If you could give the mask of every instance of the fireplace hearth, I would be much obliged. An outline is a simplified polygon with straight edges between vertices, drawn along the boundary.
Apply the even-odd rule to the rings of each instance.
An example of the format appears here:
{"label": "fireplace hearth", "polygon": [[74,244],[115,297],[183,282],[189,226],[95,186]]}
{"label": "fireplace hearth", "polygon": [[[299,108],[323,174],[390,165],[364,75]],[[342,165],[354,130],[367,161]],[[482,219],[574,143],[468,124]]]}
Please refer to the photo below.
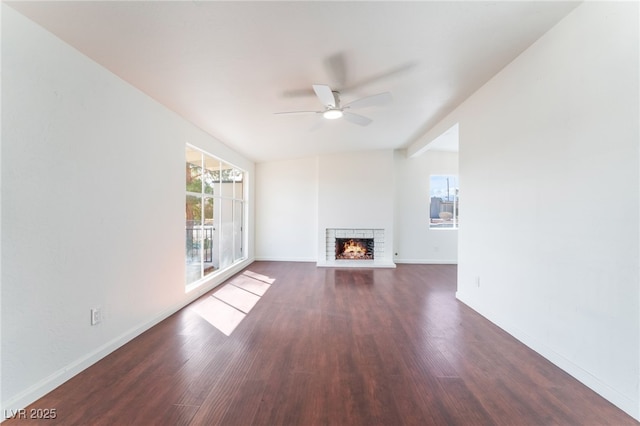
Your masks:
{"label": "fireplace hearth", "polygon": [[335,238],[335,260],[374,260],[374,251],[375,243],[373,238]]}

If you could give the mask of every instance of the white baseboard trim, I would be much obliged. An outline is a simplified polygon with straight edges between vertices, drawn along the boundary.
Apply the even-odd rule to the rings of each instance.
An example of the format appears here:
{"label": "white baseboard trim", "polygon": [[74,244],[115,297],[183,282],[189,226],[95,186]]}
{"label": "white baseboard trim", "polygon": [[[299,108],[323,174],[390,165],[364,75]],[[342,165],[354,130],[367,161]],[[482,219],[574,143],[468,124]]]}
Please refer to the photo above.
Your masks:
{"label": "white baseboard trim", "polygon": [[458,291],[456,294],[457,299],[508,333],[516,339],[561,369],[610,402],[640,422],[640,408],[637,401],[623,394],[610,386],[577,364],[566,358],[535,338],[516,327],[507,320],[499,317],[482,307],[473,305],[472,298],[468,298],[463,292]]}
{"label": "white baseboard trim", "polygon": [[[11,413],[24,408],[53,390],[108,355],[189,304],[201,296],[219,285],[252,263],[254,259],[247,259],[237,264],[206,282],[200,287],[188,294],[186,299],[160,313],[148,321],[134,327],[67,365],[35,383],[2,403],[1,413]],[[6,420],[6,416],[2,416],[0,422]]]}
{"label": "white baseboard trim", "polygon": [[327,260],[323,261],[317,261],[317,267],[342,268],[396,268],[396,264],[391,261],[387,260],[335,260],[333,261]]}
{"label": "white baseboard trim", "polygon": [[393,261],[398,264],[456,264],[458,263],[457,259],[405,259],[397,258]]}
{"label": "white baseboard trim", "polygon": [[277,257],[270,257],[266,256],[268,257],[256,257],[255,260],[258,261],[267,261],[288,262],[316,262],[316,258],[299,258]]}

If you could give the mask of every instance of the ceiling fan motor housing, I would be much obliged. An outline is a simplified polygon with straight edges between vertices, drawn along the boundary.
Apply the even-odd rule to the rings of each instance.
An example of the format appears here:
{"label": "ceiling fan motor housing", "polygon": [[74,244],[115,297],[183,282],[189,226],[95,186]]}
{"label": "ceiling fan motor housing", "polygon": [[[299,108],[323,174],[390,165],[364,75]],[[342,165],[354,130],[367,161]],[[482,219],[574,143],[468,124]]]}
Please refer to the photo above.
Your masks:
{"label": "ceiling fan motor housing", "polygon": [[[333,96],[335,101],[333,108],[340,108],[340,95],[338,91],[332,91]],[[329,107],[331,107],[330,105]]]}

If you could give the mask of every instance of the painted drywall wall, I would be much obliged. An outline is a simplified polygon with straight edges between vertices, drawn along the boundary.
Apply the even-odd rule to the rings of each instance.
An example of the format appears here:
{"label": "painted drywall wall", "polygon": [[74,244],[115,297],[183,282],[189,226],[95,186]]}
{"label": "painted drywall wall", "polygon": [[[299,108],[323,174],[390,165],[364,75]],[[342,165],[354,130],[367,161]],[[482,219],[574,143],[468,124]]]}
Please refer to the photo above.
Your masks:
{"label": "painted drywall wall", "polygon": [[458,231],[451,229],[429,229],[429,184],[431,175],[458,174],[458,154],[454,152],[428,150],[420,155],[411,158],[407,157],[405,151],[397,151],[394,156],[395,174],[396,178],[395,201],[394,255],[396,263],[456,263],[458,252]]}
{"label": "painted drywall wall", "polygon": [[[224,279],[219,275],[198,291],[184,294],[184,145],[187,141],[248,171],[250,194],[252,190],[253,164],[188,123],[14,11],[2,3],[2,319],[1,364],[2,412],[23,407],[192,300]],[[104,322],[90,326],[90,308],[101,307]],[[249,235],[249,253],[252,257],[253,236]]]}
{"label": "painted drywall wall", "polygon": [[[392,170],[388,151],[370,151],[260,163],[256,165],[256,203],[259,214],[256,219],[256,260],[315,261],[324,248],[324,230],[328,227],[387,227],[391,216],[395,218],[391,229],[396,240],[389,247],[388,256],[399,253],[394,259],[400,263],[457,263],[457,231],[428,229],[428,209],[429,175],[434,174],[458,174],[457,152],[427,151],[414,158],[409,158],[401,151],[393,153]],[[320,185],[325,190],[321,205],[319,190]],[[319,166],[322,161],[325,171],[320,175]],[[319,226],[320,214],[324,225]],[[366,182],[361,176],[368,176]]]}
{"label": "painted drywall wall", "polygon": [[460,128],[460,195],[464,202],[464,224],[459,231],[459,267],[458,298],[490,319],[627,412],[640,420],[640,397],[639,148],[639,43],[637,2],[586,2],[576,9],[476,93],[408,151],[417,153],[423,143],[458,121]]}
{"label": "painted drywall wall", "polygon": [[[256,220],[256,258],[267,260],[312,261],[324,260],[325,250],[325,228],[370,228],[385,229],[389,238],[393,238],[393,214],[394,174],[393,151],[388,150],[344,153],[256,164],[256,209],[260,212]],[[385,246],[385,259],[391,260],[392,243]]]}
{"label": "painted drywall wall", "polygon": [[[319,156],[318,164],[318,263],[325,263],[326,228],[347,228],[384,229],[386,241],[393,242],[394,182],[394,153],[390,150],[352,152]],[[386,244],[384,258],[379,261],[392,262],[392,244]]]}
{"label": "painted drywall wall", "polygon": [[256,219],[256,259],[261,260],[309,261],[316,261],[316,237],[318,208],[317,183],[317,157],[307,157],[306,158],[260,163],[256,165],[256,202],[260,213]]}

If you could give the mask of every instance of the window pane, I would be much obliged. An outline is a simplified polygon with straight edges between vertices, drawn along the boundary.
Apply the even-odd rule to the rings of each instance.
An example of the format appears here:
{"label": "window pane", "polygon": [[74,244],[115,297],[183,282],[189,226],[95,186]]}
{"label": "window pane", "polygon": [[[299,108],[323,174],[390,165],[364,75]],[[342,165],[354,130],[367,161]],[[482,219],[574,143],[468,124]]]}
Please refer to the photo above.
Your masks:
{"label": "window pane", "polygon": [[234,261],[244,258],[244,249],[243,244],[244,240],[243,235],[243,231],[244,203],[240,201],[234,201],[234,218],[233,222],[234,238]]}
{"label": "window pane", "polygon": [[204,199],[204,225],[202,231],[203,254],[202,258],[203,262],[203,275],[205,276],[213,272],[218,269],[218,263],[217,254],[218,250],[217,245],[213,243],[217,240],[214,236],[215,232],[215,200],[209,196]]}
{"label": "window pane", "polygon": [[430,228],[458,228],[458,208],[459,202],[458,197],[459,191],[458,176],[454,175],[431,175],[430,180]]}
{"label": "window pane", "polygon": [[186,197],[186,220],[185,224],[186,248],[186,280],[187,284],[194,282],[201,278],[201,271],[202,267],[201,256],[201,249],[202,245],[201,236],[201,197],[188,195]]}
{"label": "window pane", "polygon": [[221,227],[220,232],[221,236],[220,257],[220,267],[224,268],[232,264],[233,260],[233,201],[229,199],[221,199]]}
{"label": "window pane", "polygon": [[202,205],[200,196],[187,195],[186,200],[186,219],[187,227],[199,226],[202,224],[201,205]]}
{"label": "window pane", "polygon": [[224,197],[233,197],[233,187],[234,183],[233,176],[233,167],[227,164],[223,163],[221,165],[221,195]]}
{"label": "window pane", "polygon": [[204,155],[205,170],[204,179],[204,190],[205,194],[215,195],[219,194],[220,170],[220,161],[214,158]]}
{"label": "window pane", "polygon": [[237,169],[234,169],[233,172],[235,185],[234,192],[234,198],[237,199],[244,199],[243,188],[244,178],[244,174],[241,170]]}
{"label": "window pane", "polygon": [[199,152],[187,147],[186,152],[186,191],[200,193],[202,190],[202,154]]}

